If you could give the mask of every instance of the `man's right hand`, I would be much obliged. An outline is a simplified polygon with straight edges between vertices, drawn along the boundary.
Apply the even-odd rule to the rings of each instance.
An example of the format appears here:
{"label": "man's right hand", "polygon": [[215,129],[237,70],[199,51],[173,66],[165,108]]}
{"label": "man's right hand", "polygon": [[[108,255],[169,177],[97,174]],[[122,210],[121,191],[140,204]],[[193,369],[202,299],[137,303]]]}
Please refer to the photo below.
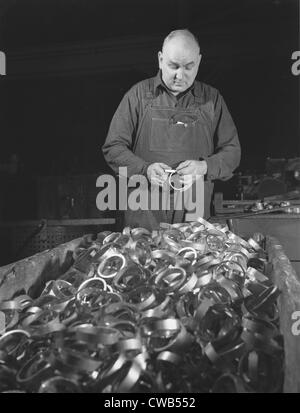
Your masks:
{"label": "man's right hand", "polygon": [[163,186],[166,181],[168,177],[168,173],[165,172],[165,170],[171,170],[170,166],[169,166],[164,163],[153,163],[148,166],[147,171],[147,176],[150,182],[160,186]]}

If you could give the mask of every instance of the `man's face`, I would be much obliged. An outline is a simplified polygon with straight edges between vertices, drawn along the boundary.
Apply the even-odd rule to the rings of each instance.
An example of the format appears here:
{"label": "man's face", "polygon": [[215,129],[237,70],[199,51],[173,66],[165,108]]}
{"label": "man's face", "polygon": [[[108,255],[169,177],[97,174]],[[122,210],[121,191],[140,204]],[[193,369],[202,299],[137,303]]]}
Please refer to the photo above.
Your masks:
{"label": "man's face", "polygon": [[165,84],[171,91],[175,95],[176,95],[188,89],[193,83],[197,74],[201,58],[197,45],[191,40],[178,37],[172,39],[167,42],[163,49],[163,51],[158,53],[159,63],[159,67],[162,72],[162,78]]}

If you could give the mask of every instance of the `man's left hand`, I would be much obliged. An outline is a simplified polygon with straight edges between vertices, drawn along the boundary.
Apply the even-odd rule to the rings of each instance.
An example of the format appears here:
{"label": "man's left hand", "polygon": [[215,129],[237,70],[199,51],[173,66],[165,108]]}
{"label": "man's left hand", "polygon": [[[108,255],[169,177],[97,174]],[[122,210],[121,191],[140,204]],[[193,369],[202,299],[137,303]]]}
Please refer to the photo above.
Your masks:
{"label": "man's left hand", "polygon": [[193,177],[193,180],[195,180],[197,176],[204,176],[207,172],[207,165],[206,161],[191,160],[187,160],[183,162],[182,162],[177,166],[176,170],[178,174],[179,175],[184,176],[189,175]]}

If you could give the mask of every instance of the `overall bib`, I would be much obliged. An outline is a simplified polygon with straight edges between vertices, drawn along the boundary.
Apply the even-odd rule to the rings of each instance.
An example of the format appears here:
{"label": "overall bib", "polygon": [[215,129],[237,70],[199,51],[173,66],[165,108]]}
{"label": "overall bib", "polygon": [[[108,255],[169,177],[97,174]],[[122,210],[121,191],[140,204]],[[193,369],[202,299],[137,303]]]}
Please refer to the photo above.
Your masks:
{"label": "overall bib", "polygon": [[[181,162],[187,160],[199,160],[199,158],[211,155],[213,152],[213,139],[212,122],[211,118],[207,112],[201,109],[202,100],[195,92],[194,102],[186,108],[163,106],[159,104],[159,97],[155,97],[150,84],[150,91],[146,92],[144,101],[145,111],[139,127],[137,133],[133,149],[133,153],[146,161],[151,163],[158,162],[162,162],[174,168]],[[125,213],[125,225],[133,227],[141,226],[150,230],[159,228],[160,222],[166,222],[171,223],[180,222],[184,222],[185,214],[185,209],[173,211],[172,205],[174,194],[170,196],[171,206],[171,211],[165,210],[163,206],[158,210],[151,210],[150,199],[150,183],[148,188],[144,188],[144,191],[148,191],[149,207],[147,211],[142,210],[132,211],[129,208]],[[204,217],[209,217],[210,203],[213,185],[210,181],[205,181],[204,188]],[[197,185],[197,181],[193,184]]]}

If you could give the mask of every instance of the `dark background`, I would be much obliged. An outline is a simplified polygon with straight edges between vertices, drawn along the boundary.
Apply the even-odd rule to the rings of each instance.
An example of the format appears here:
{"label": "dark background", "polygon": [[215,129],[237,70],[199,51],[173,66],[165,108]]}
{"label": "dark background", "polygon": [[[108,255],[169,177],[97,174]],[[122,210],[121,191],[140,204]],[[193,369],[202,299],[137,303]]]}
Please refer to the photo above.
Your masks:
{"label": "dark background", "polygon": [[108,171],[101,150],[112,116],[124,93],[137,81],[157,74],[157,53],[165,36],[172,30],[187,27],[199,37],[203,58],[197,78],[221,90],[237,126],[242,147],[242,159],[239,171],[264,171],[266,158],[290,158],[299,156],[299,76],[293,76],[291,71],[293,51],[300,50],[298,0],[46,0],[0,0],[0,49],[7,55],[7,76],[0,76],[0,105],[1,139],[0,162],[6,163],[14,153],[18,156],[19,187],[10,186],[5,196],[12,199],[6,212],[8,218],[18,217],[34,218],[36,207],[33,194],[35,187],[30,179],[39,176],[90,174],[99,174]]}

